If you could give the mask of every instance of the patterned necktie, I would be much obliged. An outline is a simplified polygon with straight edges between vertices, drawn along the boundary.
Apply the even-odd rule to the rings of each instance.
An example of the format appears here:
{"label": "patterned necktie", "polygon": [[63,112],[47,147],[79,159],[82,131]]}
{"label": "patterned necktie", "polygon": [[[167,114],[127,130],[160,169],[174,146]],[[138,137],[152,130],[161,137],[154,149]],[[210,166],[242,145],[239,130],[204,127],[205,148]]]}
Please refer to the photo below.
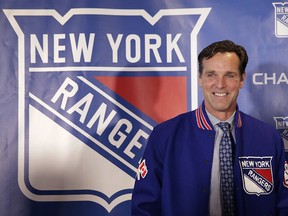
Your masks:
{"label": "patterned necktie", "polygon": [[235,208],[234,187],[234,181],[233,177],[234,175],[233,166],[232,145],[230,134],[230,130],[231,126],[228,122],[221,122],[217,125],[223,130],[224,133],[220,143],[219,155],[220,165],[221,182],[222,202],[222,215],[225,216],[234,216],[235,214]]}

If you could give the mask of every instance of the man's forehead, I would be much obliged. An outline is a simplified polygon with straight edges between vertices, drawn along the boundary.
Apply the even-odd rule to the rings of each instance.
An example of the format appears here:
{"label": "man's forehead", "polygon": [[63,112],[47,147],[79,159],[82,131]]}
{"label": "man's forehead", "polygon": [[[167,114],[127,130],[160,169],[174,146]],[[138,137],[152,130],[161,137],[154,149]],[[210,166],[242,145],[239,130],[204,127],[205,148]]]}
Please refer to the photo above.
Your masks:
{"label": "man's forehead", "polygon": [[238,56],[235,52],[218,52],[213,55],[209,57],[204,58],[203,61],[204,63],[204,61],[208,61],[212,59],[216,59],[221,57],[225,57],[229,58],[234,59],[236,60],[237,58],[240,62],[240,60]]}
{"label": "man's forehead", "polygon": [[240,75],[240,70],[232,70],[234,71],[230,70],[225,71],[209,70],[205,70],[204,68],[203,73],[204,74],[213,74],[217,75],[217,74],[221,75],[221,74],[225,75],[227,74]]}
{"label": "man's forehead", "polygon": [[210,58],[203,59],[202,66],[205,67],[227,67],[232,68],[230,67],[238,68],[240,65],[240,60],[238,56],[234,53],[219,53]]}

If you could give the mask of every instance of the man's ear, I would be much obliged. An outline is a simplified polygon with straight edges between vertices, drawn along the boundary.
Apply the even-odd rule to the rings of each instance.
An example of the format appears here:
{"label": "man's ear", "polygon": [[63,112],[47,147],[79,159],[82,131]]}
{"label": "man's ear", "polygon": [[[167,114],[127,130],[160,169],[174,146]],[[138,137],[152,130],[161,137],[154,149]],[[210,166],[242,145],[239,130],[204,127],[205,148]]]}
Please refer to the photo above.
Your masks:
{"label": "man's ear", "polygon": [[244,86],[244,85],[246,78],[246,72],[244,72],[241,77],[240,89],[241,88],[245,87]]}
{"label": "man's ear", "polygon": [[202,86],[202,78],[201,74],[199,74],[198,79],[199,86],[203,87]]}

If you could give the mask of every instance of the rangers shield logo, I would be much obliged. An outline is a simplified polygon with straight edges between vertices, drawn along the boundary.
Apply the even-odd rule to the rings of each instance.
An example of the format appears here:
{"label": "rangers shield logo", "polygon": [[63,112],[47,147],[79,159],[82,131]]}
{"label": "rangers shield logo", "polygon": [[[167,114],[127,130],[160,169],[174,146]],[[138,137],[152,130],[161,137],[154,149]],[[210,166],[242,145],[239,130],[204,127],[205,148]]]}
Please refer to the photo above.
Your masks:
{"label": "rangers shield logo", "polygon": [[288,2],[283,3],[281,2],[280,2],[271,3],[274,5],[275,11],[275,35],[278,37],[288,37]]}
{"label": "rangers shield logo", "polygon": [[[29,198],[36,201],[91,201],[100,205],[109,212],[120,203],[130,200],[140,161],[149,135],[156,124],[180,113],[197,107],[197,73],[197,36],[210,10],[209,8],[189,9],[161,10],[152,16],[144,10],[86,8],[72,9],[62,16],[56,10],[3,10],[18,38],[18,152],[18,181],[21,191]],[[144,164],[141,170],[144,177],[146,172]],[[181,25],[176,23],[186,23]]]}
{"label": "rangers shield logo", "polygon": [[284,186],[288,188],[288,162],[286,161],[285,160],[285,164],[284,168],[285,166],[284,171]]}
{"label": "rangers shield logo", "polygon": [[274,117],[274,119],[276,123],[276,128],[280,133],[282,137],[288,141],[288,117]]}
{"label": "rangers shield logo", "polygon": [[249,194],[256,194],[257,196],[264,195],[268,194],[272,192],[274,186],[273,179],[272,166],[271,161],[272,163],[272,157],[252,157],[248,156],[250,157],[239,157],[239,163],[241,171],[242,177],[243,187],[246,193]]}
{"label": "rangers shield logo", "polygon": [[275,122],[276,124],[276,128],[283,138],[285,148],[286,152],[287,155],[288,149],[288,117],[274,117]]}

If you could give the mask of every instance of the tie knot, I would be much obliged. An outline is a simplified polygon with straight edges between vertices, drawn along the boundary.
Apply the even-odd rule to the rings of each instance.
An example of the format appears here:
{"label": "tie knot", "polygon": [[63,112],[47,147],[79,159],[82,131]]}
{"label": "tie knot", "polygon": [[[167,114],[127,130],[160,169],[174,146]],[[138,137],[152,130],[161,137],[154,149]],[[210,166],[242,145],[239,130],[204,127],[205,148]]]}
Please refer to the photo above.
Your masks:
{"label": "tie knot", "polygon": [[229,133],[231,128],[231,127],[230,123],[226,122],[221,122],[217,124],[219,125],[218,126],[224,131],[222,132]]}

